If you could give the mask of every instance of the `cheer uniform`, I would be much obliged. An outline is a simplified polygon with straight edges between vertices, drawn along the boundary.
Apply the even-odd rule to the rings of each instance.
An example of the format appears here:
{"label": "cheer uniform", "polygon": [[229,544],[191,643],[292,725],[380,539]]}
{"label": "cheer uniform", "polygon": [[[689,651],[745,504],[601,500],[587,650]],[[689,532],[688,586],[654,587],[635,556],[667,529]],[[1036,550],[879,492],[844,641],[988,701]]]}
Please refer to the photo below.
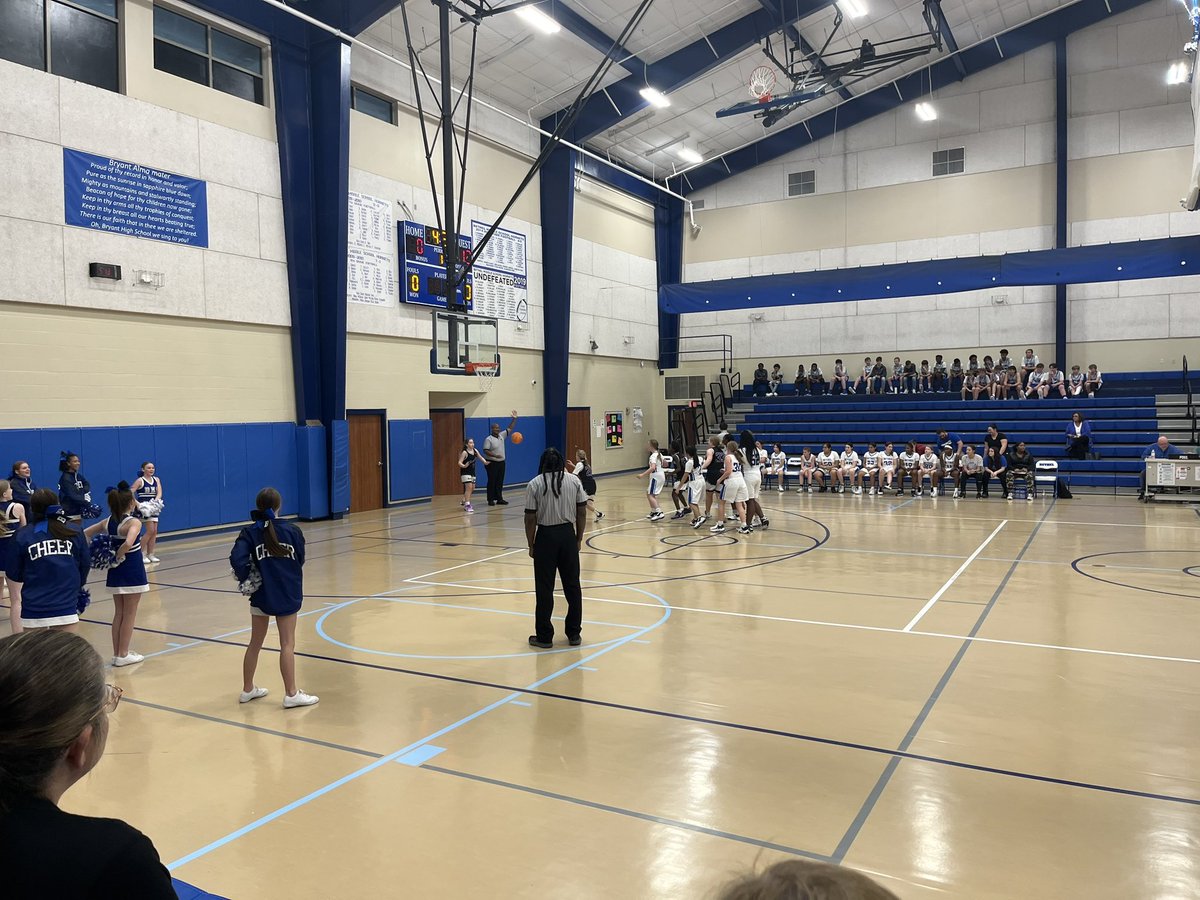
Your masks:
{"label": "cheer uniform", "polygon": [[[121,564],[108,570],[106,584],[113,595],[133,595],[147,592],[149,588],[144,559],[142,555],[141,537],[140,533],[133,544],[128,550]],[[123,543],[124,538],[120,533],[120,527],[136,517],[127,515],[118,522],[116,516],[109,516],[106,525],[106,531],[110,538],[114,551]]]}
{"label": "cheer uniform", "polygon": [[230,554],[230,564],[238,581],[245,581],[249,575],[252,562],[257,566],[263,583],[249,599],[252,615],[269,616],[286,616],[295,614],[301,609],[303,598],[303,581],[302,568],[305,558],[305,543],[302,531],[293,524],[275,519],[273,525],[277,537],[288,555],[280,557],[270,556],[265,543],[265,522],[257,522],[241,529]]}
{"label": "cheer uniform", "polygon": [[92,504],[90,489],[90,484],[80,471],[74,473],[63,472],[60,477],[58,486],[60,503],[66,516],[73,521],[80,521],[85,513]]}
{"label": "cheer uniform", "polygon": [[6,572],[8,580],[22,584],[22,599],[21,622],[24,627],[48,627],[78,623],[80,592],[87,579],[90,567],[90,554],[83,534],[77,531],[68,539],[56,538],[48,532],[48,522],[44,520],[20,530],[12,540],[14,545]]}
{"label": "cheer uniform", "polygon": [[[158,492],[160,485],[159,479],[155,476],[144,476],[140,476],[142,482],[141,486],[135,493],[135,499],[140,504],[150,502],[158,499]],[[159,522],[159,514],[146,517],[147,521]]]}
{"label": "cheer uniform", "polygon": [[24,508],[26,515],[26,520],[29,521],[31,514],[31,499],[36,487],[31,478],[22,478],[14,472],[8,478],[13,494],[13,501],[19,504]]}
{"label": "cheer uniform", "polygon": [[14,509],[22,505],[15,500],[7,503],[0,503],[0,526],[3,530],[0,534],[0,572],[6,571],[11,560],[13,551],[16,545],[14,541],[20,521],[14,513]]}

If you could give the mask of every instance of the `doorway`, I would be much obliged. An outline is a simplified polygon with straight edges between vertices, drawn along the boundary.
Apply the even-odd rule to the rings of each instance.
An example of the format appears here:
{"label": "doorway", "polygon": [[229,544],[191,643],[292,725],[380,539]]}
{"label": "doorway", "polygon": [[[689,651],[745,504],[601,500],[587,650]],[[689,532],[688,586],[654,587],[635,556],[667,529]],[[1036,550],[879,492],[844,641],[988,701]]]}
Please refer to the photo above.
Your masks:
{"label": "doorway", "polygon": [[384,431],[386,424],[384,414],[376,412],[347,412],[349,430],[349,460],[351,495],[350,513],[380,509],[386,506],[384,470]]}
{"label": "doorway", "polygon": [[432,426],[434,495],[458,495],[462,493],[461,472],[457,463],[464,439],[465,427],[463,409],[443,409],[430,411]]}
{"label": "doorway", "polygon": [[590,462],[594,465],[591,454],[591,424],[590,407],[567,409],[567,444],[564,452],[567,458],[573,462],[576,450],[581,449],[586,453]]}

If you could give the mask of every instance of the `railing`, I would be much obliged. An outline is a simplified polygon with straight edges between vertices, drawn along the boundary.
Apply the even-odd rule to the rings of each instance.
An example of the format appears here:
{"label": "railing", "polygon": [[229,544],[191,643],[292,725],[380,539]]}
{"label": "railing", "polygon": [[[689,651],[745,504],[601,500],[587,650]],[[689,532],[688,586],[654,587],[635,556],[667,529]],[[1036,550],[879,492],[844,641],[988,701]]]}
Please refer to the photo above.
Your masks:
{"label": "railing", "polygon": [[1193,404],[1193,395],[1187,358],[1183,355],[1182,364],[1182,371],[1183,389],[1186,399],[1186,405],[1187,415],[1190,421],[1190,441],[1194,447],[1197,443],[1197,437],[1198,431],[1196,410]]}
{"label": "railing", "polygon": [[704,395],[707,405],[707,409],[711,410],[713,417],[713,425],[716,426],[726,419],[729,405],[720,382],[710,382],[710,389]]}
{"label": "railing", "polygon": [[691,445],[702,443],[709,433],[709,427],[705,409],[703,405],[693,407],[689,406],[676,410],[675,414],[669,424],[669,436],[672,443],[678,443],[685,448]]}
{"label": "railing", "polygon": [[[733,369],[733,339],[731,334],[705,334],[703,335],[684,335],[677,338],[660,339],[660,359],[665,355],[674,354],[677,359],[689,356],[698,357],[719,354],[721,361],[720,373],[731,373]],[[699,342],[693,347],[693,342]],[[688,346],[684,346],[686,341]]]}

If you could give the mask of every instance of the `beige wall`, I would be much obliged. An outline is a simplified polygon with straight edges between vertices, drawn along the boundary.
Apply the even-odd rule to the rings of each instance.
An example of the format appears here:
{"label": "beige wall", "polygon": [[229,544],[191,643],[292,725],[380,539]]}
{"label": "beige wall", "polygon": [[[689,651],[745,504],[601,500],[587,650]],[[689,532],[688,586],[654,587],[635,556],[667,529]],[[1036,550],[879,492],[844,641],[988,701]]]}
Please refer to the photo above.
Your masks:
{"label": "beige wall", "polygon": [[218,20],[183,3],[167,0],[162,4],[204,21],[214,22],[223,29],[264,47],[264,94],[267,104],[259,105],[155,69],[153,57],[153,0],[125,0],[123,17],[124,65],[124,92],[127,96],[274,141],[276,135],[272,88],[271,60],[267,41],[261,36],[223,20]]}
{"label": "beige wall", "polygon": [[576,197],[573,230],[574,237],[605,245],[645,259],[655,259],[654,212],[649,205],[587,179]]}
{"label": "beige wall", "polygon": [[[570,361],[570,385],[568,395],[568,407],[590,407],[593,430],[591,439],[593,472],[603,473],[644,467],[646,463],[645,442],[652,438],[658,439],[665,449],[668,442],[662,379],[653,363],[572,354]],[[604,422],[604,412],[619,411],[624,414],[624,446],[619,449],[605,450],[604,439],[595,437],[594,426]],[[633,433],[631,412],[634,406],[642,406],[644,413],[643,433]],[[572,455],[576,447],[567,449]]]}
{"label": "beige wall", "polygon": [[1193,154],[1190,146],[1071,160],[1068,166],[1068,219],[1073,222],[1175,212],[1179,210],[1179,201],[1185,192]]}
{"label": "beige wall", "polygon": [[[295,415],[294,389],[288,328],[226,323],[0,302],[0,359],[4,359],[4,381],[11,396],[4,418],[4,428],[35,427],[182,424],[226,422],[291,421]],[[81,338],[86,349],[81,352],[75,345]]]}

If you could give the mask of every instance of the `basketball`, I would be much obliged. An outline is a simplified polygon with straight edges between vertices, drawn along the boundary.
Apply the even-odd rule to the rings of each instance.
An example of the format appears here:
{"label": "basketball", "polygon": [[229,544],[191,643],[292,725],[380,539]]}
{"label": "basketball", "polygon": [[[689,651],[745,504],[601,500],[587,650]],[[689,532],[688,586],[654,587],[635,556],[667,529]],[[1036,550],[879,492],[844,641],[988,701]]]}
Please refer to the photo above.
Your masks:
{"label": "basketball", "polygon": [[523,441],[523,435],[519,432],[513,432],[510,438],[513,444],[521,444]]}

